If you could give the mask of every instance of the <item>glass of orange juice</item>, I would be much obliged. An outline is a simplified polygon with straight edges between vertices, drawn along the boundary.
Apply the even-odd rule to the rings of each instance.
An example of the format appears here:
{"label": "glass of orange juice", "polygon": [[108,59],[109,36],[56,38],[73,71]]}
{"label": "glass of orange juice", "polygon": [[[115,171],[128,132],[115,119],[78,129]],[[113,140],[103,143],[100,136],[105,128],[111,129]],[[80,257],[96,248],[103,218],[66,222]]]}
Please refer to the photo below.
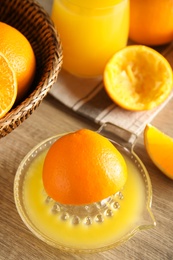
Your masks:
{"label": "glass of orange juice", "polygon": [[109,58],[117,51],[126,46],[128,37],[129,27],[129,0],[84,0],[86,1],[78,0],[54,0],[52,11],[52,18],[60,35],[63,47],[64,59],[63,65],[64,69],[74,75],[81,77],[94,77],[102,75],[105,65]]}

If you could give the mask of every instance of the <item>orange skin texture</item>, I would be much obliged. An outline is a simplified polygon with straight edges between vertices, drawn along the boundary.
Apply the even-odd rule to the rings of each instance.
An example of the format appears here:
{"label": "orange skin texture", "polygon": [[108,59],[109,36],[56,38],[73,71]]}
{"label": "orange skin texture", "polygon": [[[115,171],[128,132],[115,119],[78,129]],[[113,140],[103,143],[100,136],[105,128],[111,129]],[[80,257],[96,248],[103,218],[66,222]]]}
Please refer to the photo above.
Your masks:
{"label": "orange skin texture", "polygon": [[109,140],[97,133],[86,129],[81,129],[81,130],[63,136],[55,142],[49,150],[44,161],[43,172],[43,181],[44,187],[48,195],[55,200],[63,204],[79,205],[92,203],[104,199],[122,189],[127,179],[127,171],[126,164],[123,157]]}

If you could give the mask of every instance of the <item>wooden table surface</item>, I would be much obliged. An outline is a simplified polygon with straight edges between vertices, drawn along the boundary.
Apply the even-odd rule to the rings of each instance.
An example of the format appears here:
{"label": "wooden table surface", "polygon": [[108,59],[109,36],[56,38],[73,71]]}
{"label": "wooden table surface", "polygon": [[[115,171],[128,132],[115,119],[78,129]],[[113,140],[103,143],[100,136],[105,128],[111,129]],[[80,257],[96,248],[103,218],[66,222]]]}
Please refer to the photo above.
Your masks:
{"label": "wooden table surface", "polygon": [[[79,129],[83,127],[95,130],[99,127],[92,122],[78,115],[60,103],[48,94],[36,111],[14,131],[0,140],[0,233],[0,260],[36,260],[40,259],[45,260],[65,259],[110,260],[173,260],[173,181],[168,178],[159,171],[150,160],[144,148],[143,137],[142,133],[139,137],[135,147],[135,151],[142,160],[148,170],[151,180],[153,188],[153,199],[152,210],[157,223],[156,228],[145,231],[138,232],[134,237],[124,244],[108,251],[92,254],[76,254],[64,252],[47,245],[35,237],[26,227],[19,216],[15,206],[13,195],[13,183],[15,174],[20,162],[27,153],[37,144],[43,140],[53,135]],[[167,134],[173,137],[173,101],[171,100],[166,106],[155,118],[151,123]],[[50,10],[50,1],[40,1],[44,6]]]}

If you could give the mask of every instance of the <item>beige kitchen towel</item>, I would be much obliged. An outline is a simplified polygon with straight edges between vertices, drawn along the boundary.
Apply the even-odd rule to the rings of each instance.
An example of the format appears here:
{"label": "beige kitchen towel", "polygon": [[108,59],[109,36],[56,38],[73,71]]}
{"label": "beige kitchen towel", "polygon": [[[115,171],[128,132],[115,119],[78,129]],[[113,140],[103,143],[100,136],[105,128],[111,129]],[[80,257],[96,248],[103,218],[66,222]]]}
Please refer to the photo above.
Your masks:
{"label": "beige kitchen towel", "polygon": [[[68,73],[62,70],[59,76],[57,81],[54,85],[50,91],[51,96],[52,95],[66,106],[78,113],[90,119],[99,124],[107,122],[117,125],[134,133],[138,135],[142,132],[146,124],[152,121],[152,120],[166,104],[170,101],[173,96],[173,92],[171,93],[166,101],[158,107],[152,110],[146,111],[134,112],[125,110],[121,108],[111,101],[104,89],[103,82],[101,77],[96,79],[83,79],[75,77]],[[170,63],[173,69],[173,42],[169,46],[162,46],[159,51],[165,56]]]}

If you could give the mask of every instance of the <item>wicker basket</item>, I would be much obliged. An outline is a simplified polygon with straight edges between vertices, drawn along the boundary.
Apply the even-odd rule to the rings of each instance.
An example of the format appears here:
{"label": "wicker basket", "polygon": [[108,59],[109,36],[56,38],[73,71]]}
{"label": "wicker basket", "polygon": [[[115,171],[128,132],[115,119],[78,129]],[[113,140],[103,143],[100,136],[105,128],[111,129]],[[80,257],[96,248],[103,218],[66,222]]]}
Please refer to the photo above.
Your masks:
{"label": "wicker basket", "polygon": [[46,95],[53,84],[57,79],[62,63],[62,50],[60,40],[56,32],[53,24],[49,16],[41,6],[34,0],[0,0],[0,21],[4,22],[16,28],[24,34],[31,44],[33,49],[35,53],[37,65],[35,78],[27,97],[18,105],[11,110],[7,115],[0,120],[0,138],[5,136],[21,124],[24,120],[28,118],[39,105],[42,100]]}

